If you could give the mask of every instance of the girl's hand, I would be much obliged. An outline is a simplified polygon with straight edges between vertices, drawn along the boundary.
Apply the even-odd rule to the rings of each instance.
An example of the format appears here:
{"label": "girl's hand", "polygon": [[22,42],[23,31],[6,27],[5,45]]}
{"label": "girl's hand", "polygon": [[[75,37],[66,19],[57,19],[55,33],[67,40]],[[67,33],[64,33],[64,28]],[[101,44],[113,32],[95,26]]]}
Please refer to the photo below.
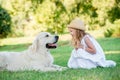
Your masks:
{"label": "girl's hand", "polygon": [[80,41],[77,41],[77,44],[76,49],[81,48],[83,49],[84,47],[85,46],[81,44]]}
{"label": "girl's hand", "polygon": [[83,50],[84,46],[81,44],[79,44],[78,43],[77,48],[82,48]]}

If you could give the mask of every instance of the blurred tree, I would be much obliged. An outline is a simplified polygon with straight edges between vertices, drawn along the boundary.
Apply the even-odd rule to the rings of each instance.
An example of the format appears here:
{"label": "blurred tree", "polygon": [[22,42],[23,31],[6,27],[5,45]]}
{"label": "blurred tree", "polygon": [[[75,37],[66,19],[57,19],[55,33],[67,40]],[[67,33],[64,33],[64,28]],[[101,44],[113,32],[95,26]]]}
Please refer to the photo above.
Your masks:
{"label": "blurred tree", "polygon": [[108,17],[111,22],[113,23],[116,19],[120,19],[120,0],[115,0],[114,6],[111,8],[112,9],[108,11],[108,16],[110,17]]}
{"label": "blurred tree", "polygon": [[[71,9],[68,10],[68,13],[70,14],[68,14],[70,18],[70,21],[77,16],[78,17],[79,17],[83,20],[84,20],[85,23],[90,25],[92,25],[96,23],[97,22],[96,19],[98,16],[97,11],[96,13],[97,8],[95,8],[92,4],[92,0],[77,0],[73,1],[74,2],[70,5]],[[90,26],[89,30],[90,29],[96,29],[94,28],[96,27],[92,28],[92,26]]]}
{"label": "blurred tree", "polygon": [[[1,6],[7,10],[10,14],[12,22],[12,25],[13,33],[16,34],[11,36],[23,36],[33,35],[41,31],[47,31],[53,33],[64,33],[67,31],[67,27],[66,27],[69,22],[76,17],[78,17],[83,20],[84,20],[85,23],[88,24],[89,28],[87,29],[91,30],[95,30],[98,29],[102,27],[117,25],[119,25],[114,23],[115,21],[120,19],[119,12],[120,14],[120,0],[9,0],[11,1],[5,0],[0,0],[0,2]],[[107,27],[106,30],[108,30]],[[109,23],[111,24],[108,24]]]}
{"label": "blurred tree", "polygon": [[10,27],[11,23],[11,18],[9,14],[5,9],[0,6],[0,38],[3,38],[7,36],[11,31],[11,25]]}
{"label": "blurred tree", "polygon": [[[59,0],[51,0],[55,4],[55,6],[56,7],[53,14],[53,22],[52,22],[52,25],[53,27],[51,29],[49,28],[47,29],[47,31],[52,31],[53,33],[63,33],[65,28],[64,27],[65,27],[65,25],[64,22],[63,22],[64,20],[63,19],[65,19],[65,18],[63,18],[63,16],[62,15],[65,13],[66,13],[66,9],[65,6],[63,4],[62,1]],[[62,17],[61,16],[62,16]],[[61,24],[61,25],[60,25]]]}
{"label": "blurred tree", "polygon": [[92,4],[96,9],[96,13],[98,14],[97,21],[98,23],[101,27],[106,25],[106,22],[110,16],[106,13],[114,6],[115,1],[113,0],[92,0]]}

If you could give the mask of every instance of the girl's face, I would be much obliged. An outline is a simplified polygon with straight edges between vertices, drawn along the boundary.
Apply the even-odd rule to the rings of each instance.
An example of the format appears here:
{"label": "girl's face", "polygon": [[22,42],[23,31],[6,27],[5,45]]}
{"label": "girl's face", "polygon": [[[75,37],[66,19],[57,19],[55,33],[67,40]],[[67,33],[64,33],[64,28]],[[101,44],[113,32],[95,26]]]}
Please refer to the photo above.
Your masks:
{"label": "girl's face", "polygon": [[76,36],[76,30],[72,28],[68,28],[68,29],[70,33],[73,37]]}

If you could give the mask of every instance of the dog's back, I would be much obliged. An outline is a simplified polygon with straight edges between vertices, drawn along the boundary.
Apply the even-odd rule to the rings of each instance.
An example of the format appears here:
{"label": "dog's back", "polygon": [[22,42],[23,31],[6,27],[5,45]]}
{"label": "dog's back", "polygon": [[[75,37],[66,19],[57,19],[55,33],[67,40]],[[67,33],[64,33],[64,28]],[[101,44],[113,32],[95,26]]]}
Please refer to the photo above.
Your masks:
{"label": "dog's back", "polygon": [[23,53],[15,52],[0,52],[0,69],[6,69],[11,70],[16,69],[24,65],[22,65],[24,62],[24,58],[22,58],[23,56],[22,57]]}

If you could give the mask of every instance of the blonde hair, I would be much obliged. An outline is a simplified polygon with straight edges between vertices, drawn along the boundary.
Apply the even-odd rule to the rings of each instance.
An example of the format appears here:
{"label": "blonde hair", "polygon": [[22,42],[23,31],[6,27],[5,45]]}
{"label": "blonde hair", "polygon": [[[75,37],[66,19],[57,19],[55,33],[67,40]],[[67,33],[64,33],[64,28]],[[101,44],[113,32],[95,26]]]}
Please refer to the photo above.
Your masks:
{"label": "blonde hair", "polygon": [[81,41],[84,36],[85,35],[86,35],[85,31],[84,30],[76,29],[75,28],[76,32],[75,35],[77,35],[73,37],[72,35],[72,44],[75,48],[77,45],[77,41],[81,42]]}

